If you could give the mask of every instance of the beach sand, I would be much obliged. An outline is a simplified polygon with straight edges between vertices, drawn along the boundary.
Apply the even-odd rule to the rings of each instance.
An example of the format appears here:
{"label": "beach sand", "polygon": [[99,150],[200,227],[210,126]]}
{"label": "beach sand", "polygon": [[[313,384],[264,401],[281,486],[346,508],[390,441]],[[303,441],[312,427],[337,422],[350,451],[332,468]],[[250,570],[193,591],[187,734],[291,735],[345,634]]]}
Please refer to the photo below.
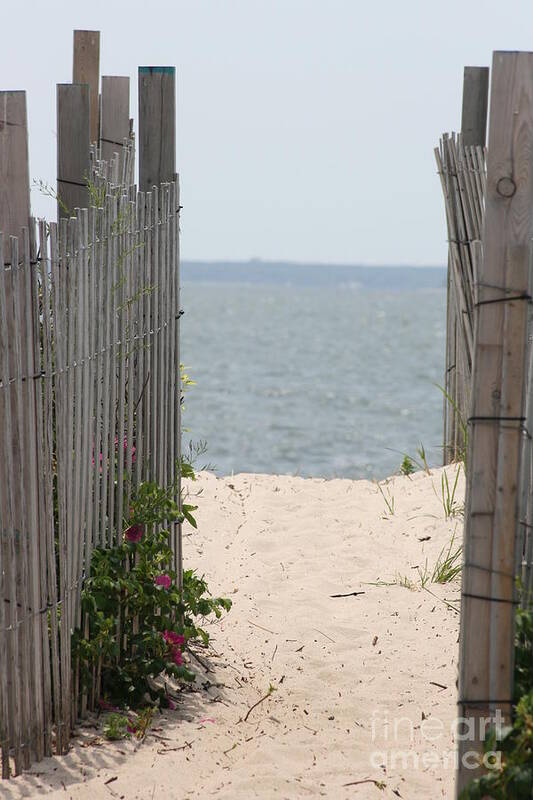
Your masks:
{"label": "beach sand", "polygon": [[[390,479],[380,485],[395,510],[392,515],[375,483],[245,474],[219,479],[206,472],[189,488],[198,506],[198,532],[188,528],[184,546],[186,564],[206,574],[212,593],[232,598],[234,608],[220,622],[207,626],[212,638],[212,651],[198,651],[208,670],[198,667],[199,691],[185,693],[177,709],[158,716],[144,743],[103,741],[96,727],[82,727],[68,756],[45,759],[20,778],[0,784],[0,798],[46,795],[51,798],[117,798],[151,800],[216,797],[237,800],[257,798],[395,798],[434,800],[453,797],[453,723],[456,706],[458,615],[445,601],[458,601],[459,583],[420,585],[420,570],[431,572],[442,549],[448,546],[454,534],[459,544],[464,520],[459,513],[446,520],[441,497],[441,470]],[[461,474],[456,500],[463,504],[464,482]],[[415,587],[375,584],[404,581],[405,576]],[[456,466],[446,468],[452,484]]]}

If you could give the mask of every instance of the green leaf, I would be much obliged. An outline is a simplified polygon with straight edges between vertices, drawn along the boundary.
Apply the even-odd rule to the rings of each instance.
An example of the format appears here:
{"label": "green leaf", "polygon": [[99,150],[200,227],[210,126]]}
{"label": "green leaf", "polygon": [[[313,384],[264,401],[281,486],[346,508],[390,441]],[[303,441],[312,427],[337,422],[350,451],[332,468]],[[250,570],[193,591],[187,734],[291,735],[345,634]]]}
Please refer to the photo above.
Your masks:
{"label": "green leaf", "polygon": [[197,529],[197,523],[191,512],[197,510],[197,506],[186,504],[182,504],[182,512],[184,517],[189,523],[193,528]]}

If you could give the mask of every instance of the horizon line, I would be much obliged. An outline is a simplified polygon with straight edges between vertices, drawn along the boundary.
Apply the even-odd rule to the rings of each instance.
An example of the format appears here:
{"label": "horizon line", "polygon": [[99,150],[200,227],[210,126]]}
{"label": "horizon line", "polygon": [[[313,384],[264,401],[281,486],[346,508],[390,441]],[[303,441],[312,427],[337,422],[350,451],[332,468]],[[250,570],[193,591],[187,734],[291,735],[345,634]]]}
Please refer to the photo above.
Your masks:
{"label": "horizon line", "polygon": [[197,263],[214,265],[218,264],[243,265],[277,265],[281,264],[290,266],[301,267],[338,267],[380,269],[382,268],[393,269],[403,269],[407,268],[416,269],[436,269],[447,270],[446,264],[419,264],[401,263],[397,264],[385,263],[370,263],[305,261],[285,259],[265,259],[258,257],[233,259],[231,258],[214,258],[182,257],[180,263]]}

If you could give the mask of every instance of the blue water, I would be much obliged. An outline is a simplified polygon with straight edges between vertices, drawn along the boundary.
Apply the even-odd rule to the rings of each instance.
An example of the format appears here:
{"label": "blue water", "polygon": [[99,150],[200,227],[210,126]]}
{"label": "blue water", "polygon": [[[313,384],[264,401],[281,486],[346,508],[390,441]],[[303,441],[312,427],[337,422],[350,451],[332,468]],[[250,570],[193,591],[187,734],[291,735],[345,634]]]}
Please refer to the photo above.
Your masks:
{"label": "blue water", "polygon": [[437,268],[369,268],[292,265],[254,262],[247,264],[183,264],[182,360],[198,384],[188,393],[184,418],[185,440],[207,440],[209,450],[198,465],[208,462],[222,475],[245,471],[329,477],[380,478],[397,471],[404,452],[415,456],[421,442],[433,464],[442,462],[442,394],[435,384],[442,384],[445,340],[445,271]]}

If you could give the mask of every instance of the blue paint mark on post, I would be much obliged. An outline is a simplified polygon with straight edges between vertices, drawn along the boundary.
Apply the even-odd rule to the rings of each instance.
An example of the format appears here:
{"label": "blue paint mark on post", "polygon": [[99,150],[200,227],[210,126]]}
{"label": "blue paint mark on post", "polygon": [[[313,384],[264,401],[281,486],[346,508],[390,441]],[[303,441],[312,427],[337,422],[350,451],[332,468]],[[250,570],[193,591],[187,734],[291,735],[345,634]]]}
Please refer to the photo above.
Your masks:
{"label": "blue paint mark on post", "polygon": [[175,75],[176,70],[176,66],[142,66],[138,68],[139,73],[146,74],[166,74]]}

